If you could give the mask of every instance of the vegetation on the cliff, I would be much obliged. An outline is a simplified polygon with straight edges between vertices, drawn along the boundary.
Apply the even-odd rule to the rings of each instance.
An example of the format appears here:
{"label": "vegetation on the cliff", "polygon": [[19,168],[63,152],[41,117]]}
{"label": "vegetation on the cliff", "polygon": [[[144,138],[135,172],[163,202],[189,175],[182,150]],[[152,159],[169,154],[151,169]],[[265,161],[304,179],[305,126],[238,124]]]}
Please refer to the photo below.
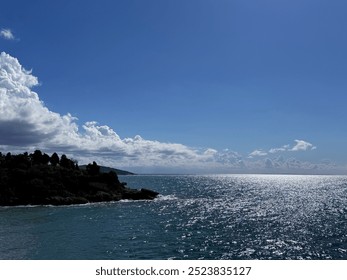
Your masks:
{"label": "vegetation on the cliff", "polygon": [[[104,166],[100,166],[100,172],[103,173],[109,173],[111,171],[115,172],[118,175],[134,175],[136,174],[128,171]],[[79,165],[79,168],[82,169],[86,169],[87,165]]]}
{"label": "vegetation on the cliff", "polygon": [[116,173],[112,171],[105,173],[100,172],[100,168],[95,161],[91,164],[88,164],[84,170],[79,168],[77,161],[70,159],[64,154],[60,158],[56,152],[50,156],[38,150],[31,154],[26,153],[14,155],[10,153],[3,155],[0,151],[0,205],[43,205],[50,204],[55,205],[78,204],[91,202],[112,201],[116,201],[122,199],[153,199],[159,194],[146,189],[136,190],[125,187],[126,184],[119,181]]}

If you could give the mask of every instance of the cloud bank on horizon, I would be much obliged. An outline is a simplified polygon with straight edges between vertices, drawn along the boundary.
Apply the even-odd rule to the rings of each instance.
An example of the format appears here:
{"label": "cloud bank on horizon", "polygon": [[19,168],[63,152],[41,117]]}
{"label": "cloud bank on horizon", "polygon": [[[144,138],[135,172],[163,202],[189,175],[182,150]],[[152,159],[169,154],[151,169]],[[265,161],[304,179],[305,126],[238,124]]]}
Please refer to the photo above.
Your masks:
{"label": "cloud bank on horizon", "polygon": [[[31,71],[25,70],[17,59],[2,51],[0,59],[0,149],[3,153],[9,151],[13,152],[32,151],[37,148],[49,153],[55,151],[75,157],[81,163],[85,163],[95,160],[100,164],[123,168],[129,168],[137,172],[203,172],[207,173],[246,172],[292,172],[315,173],[334,171],[337,167],[331,162],[312,163],[300,161],[292,157],[295,152],[308,152],[316,149],[315,145],[303,140],[295,140],[293,145],[284,145],[278,148],[272,148],[267,151],[262,149],[255,150],[245,157],[238,153],[227,149],[220,151],[210,148],[196,148],[177,143],[165,143],[153,140],[144,139],[138,135],[132,138],[122,138],[109,126],[99,124],[95,121],[89,121],[80,126],[77,118],[70,114],[62,115],[48,109],[38,95],[32,88],[39,85],[38,78],[32,75]],[[12,35],[10,31],[2,30],[0,35],[10,40]],[[283,156],[284,152],[290,155],[287,160]],[[282,153],[273,158],[268,156]]]}

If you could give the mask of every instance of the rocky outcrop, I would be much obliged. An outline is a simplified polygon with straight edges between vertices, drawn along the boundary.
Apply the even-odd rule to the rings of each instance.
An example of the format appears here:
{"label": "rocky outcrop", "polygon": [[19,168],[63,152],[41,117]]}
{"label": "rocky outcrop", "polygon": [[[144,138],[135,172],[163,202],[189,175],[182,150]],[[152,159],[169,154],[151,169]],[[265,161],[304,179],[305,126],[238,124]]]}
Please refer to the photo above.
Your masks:
{"label": "rocky outcrop", "polygon": [[126,187],[126,183],[120,182],[116,173],[112,171],[108,173],[101,173],[99,166],[95,163],[87,165],[86,170],[82,170],[73,162],[63,155],[58,164],[59,158],[50,164],[46,163],[37,151],[32,155],[23,154],[14,156],[9,154],[5,156],[0,154],[0,206],[29,205],[61,205],[82,204],[94,202],[119,201],[123,199],[132,200],[151,200],[157,197],[158,193],[154,191],[146,189],[133,189]]}
{"label": "rocky outcrop", "polygon": [[84,204],[94,202],[106,202],[124,200],[152,200],[156,198],[160,193],[150,190],[146,189],[139,189],[141,190],[125,188],[120,192],[115,193],[113,192],[97,191],[94,195],[89,194],[84,196],[68,196],[64,197],[60,196],[53,196],[45,198],[44,204],[51,205],[65,205],[80,204]]}
{"label": "rocky outcrop", "polygon": [[137,190],[131,189],[127,189],[123,192],[122,197],[123,199],[138,200],[151,200],[155,198],[159,195],[159,193],[154,191],[142,188],[143,189]]}

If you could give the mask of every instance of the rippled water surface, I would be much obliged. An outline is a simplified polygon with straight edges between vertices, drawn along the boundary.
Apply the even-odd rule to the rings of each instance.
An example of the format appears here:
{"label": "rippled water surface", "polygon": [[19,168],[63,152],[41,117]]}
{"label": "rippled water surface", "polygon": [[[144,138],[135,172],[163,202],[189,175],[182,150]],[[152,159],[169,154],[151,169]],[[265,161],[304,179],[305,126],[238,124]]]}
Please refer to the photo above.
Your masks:
{"label": "rippled water surface", "polygon": [[147,187],[158,191],[163,195],[154,201],[121,202],[62,207],[0,207],[0,259],[347,259],[347,176],[245,175],[216,175],[214,176],[121,176],[121,180],[127,182],[130,187],[136,188]]}

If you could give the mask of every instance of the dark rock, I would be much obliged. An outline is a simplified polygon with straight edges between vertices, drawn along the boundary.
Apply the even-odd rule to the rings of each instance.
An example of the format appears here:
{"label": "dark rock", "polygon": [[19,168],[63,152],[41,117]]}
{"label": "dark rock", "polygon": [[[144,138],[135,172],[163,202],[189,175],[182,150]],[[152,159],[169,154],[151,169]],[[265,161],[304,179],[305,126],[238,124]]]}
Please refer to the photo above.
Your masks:
{"label": "dark rock", "polygon": [[97,202],[106,201],[110,201],[112,200],[112,196],[111,194],[104,191],[99,191],[95,194],[94,198],[96,199],[93,201],[99,201]]}
{"label": "dark rock", "polygon": [[63,205],[80,204],[85,204],[89,202],[86,198],[82,197],[69,197],[55,196],[47,199],[45,204],[56,205]]}
{"label": "dark rock", "polygon": [[156,197],[160,194],[156,192],[151,190],[145,189],[136,190],[134,189],[126,189],[123,194],[123,199],[138,200],[152,200],[156,198]]}
{"label": "dark rock", "polygon": [[148,199],[152,199],[156,198],[159,194],[160,193],[147,189],[143,188],[139,191],[141,191],[142,195],[148,197]]}

